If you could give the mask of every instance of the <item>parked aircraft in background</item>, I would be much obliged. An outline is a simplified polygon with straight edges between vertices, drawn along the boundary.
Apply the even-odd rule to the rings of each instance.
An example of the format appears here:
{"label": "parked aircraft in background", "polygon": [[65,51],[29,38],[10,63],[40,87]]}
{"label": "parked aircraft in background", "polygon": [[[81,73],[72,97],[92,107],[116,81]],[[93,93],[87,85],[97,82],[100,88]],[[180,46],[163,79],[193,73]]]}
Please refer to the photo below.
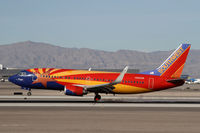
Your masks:
{"label": "parked aircraft in background", "polygon": [[154,70],[152,70],[136,74],[132,74],[126,73],[128,69],[128,66],[125,67],[121,73],[111,72],[96,71],[88,70],[90,71],[84,70],[63,69],[49,68],[35,68],[21,71],[19,74],[14,75],[9,78],[9,81],[18,85],[25,89],[29,90],[28,95],[31,95],[31,89],[40,89],[59,90],[63,90],[66,95],[78,96],[82,96],[91,93],[95,94],[94,100],[97,101],[101,99],[100,93],[113,94],[131,94],[158,91],[174,87],[184,85],[185,80],[180,78],[185,62],[191,46],[190,44],[181,44],[159,67]]}
{"label": "parked aircraft in background", "polygon": [[187,84],[200,84],[200,79],[190,78],[189,78],[184,82]]}

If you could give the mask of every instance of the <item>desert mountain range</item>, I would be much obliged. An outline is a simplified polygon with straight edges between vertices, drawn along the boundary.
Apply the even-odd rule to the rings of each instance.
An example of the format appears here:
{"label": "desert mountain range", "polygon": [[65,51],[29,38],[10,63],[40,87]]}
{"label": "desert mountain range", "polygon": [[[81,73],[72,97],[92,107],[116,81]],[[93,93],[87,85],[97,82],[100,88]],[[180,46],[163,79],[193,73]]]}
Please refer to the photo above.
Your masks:
{"label": "desert mountain range", "polygon": [[[21,42],[5,45],[0,45],[0,63],[8,67],[22,68],[45,67],[65,68],[74,69],[86,69],[90,67],[97,69],[121,69],[127,65],[131,68],[135,69],[139,69],[142,71],[154,69],[160,65],[174,50],[168,51],[164,51],[144,52],[132,50],[119,50],[114,52],[98,50],[91,49],[85,48],[67,48],[56,46],[50,44],[28,41]],[[189,54],[187,61],[185,65],[183,74],[189,74],[191,77],[200,78],[200,50],[196,50],[192,49]]]}

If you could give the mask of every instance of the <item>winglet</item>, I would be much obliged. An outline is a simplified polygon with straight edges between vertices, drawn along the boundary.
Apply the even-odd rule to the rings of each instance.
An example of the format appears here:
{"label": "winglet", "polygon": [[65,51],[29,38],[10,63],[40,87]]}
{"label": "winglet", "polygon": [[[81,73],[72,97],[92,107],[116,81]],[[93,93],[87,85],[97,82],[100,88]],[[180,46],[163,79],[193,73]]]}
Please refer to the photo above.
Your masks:
{"label": "winglet", "polygon": [[125,74],[128,70],[128,66],[126,66],[117,78],[113,83],[115,83],[116,84],[121,82],[122,81]]}

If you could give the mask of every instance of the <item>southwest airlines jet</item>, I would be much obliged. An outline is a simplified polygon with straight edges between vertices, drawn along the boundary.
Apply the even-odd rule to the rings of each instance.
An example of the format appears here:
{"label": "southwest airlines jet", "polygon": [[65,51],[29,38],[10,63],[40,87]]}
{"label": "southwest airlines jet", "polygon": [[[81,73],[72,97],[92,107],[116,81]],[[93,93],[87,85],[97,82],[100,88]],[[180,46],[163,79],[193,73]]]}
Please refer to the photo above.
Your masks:
{"label": "southwest airlines jet", "polygon": [[50,68],[36,68],[24,70],[17,74],[9,77],[9,81],[13,83],[22,87],[22,89],[26,89],[30,91],[28,91],[27,95],[31,95],[31,89],[42,89],[57,90],[64,91],[65,95],[77,96],[81,96],[85,95],[89,93],[95,93],[94,101],[96,102],[101,99],[100,93],[113,94],[129,94],[144,93],[149,92],[158,91],[174,87],[183,85],[185,81],[180,78],[185,62],[191,46],[190,44],[181,44],[159,67],[153,70],[143,72],[136,74],[132,74],[126,73],[128,69],[128,66],[125,67],[121,73],[111,72],[96,71],[86,70],[62,69]]}

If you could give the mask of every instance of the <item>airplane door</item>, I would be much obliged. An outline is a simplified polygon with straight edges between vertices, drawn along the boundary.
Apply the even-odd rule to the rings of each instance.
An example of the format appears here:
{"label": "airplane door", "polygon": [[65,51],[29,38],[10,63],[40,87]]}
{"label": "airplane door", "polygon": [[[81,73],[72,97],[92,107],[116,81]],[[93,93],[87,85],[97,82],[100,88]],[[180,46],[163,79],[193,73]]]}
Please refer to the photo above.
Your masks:
{"label": "airplane door", "polygon": [[154,87],[154,78],[149,78],[149,83],[148,87],[149,89],[153,89]]}

